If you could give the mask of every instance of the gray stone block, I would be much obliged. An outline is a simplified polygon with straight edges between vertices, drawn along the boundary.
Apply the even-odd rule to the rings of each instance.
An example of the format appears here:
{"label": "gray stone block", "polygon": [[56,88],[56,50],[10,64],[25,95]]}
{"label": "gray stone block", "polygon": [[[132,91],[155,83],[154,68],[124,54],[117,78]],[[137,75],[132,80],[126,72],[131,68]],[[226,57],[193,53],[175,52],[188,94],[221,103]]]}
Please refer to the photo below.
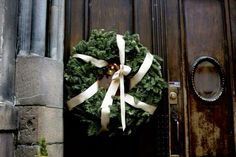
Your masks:
{"label": "gray stone block", "polygon": [[34,157],[36,155],[38,146],[36,145],[31,146],[25,145],[18,145],[15,151],[15,156],[18,157]]}
{"label": "gray stone block", "polygon": [[22,105],[31,105],[33,104],[46,105],[51,107],[62,108],[63,106],[63,63],[53,60],[49,58],[37,56],[18,56],[16,63],[16,90],[17,104]]}
{"label": "gray stone block", "polygon": [[16,130],[18,126],[18,116],[16,108],[13,107],[13,106],[5,104],[0,103],[0,130]]}
{"label": "gray stone block", "polygon": [[50,144],[52,145],[47,145],[48,155],[48,157],[63,157],[63,144]]}
{"label": "gray stone block", "polygon": [[0,157],[14,157],[14,148],[15,150],[14,143],[14,134],[12,133],[0,133]]}
{"label": "gray stone block", "polygon": [[38,122],[40,131],[39,130],[39,135],[41,135],[45,137],[48,143],[63,142],[63,111],[62,109],[48,108],[45,107],[41,108],[39,120]]}
{"label": "gray stone block", "polygon": [[19,126],[18,139],[18,143],[23,144],[36,144],[38,141],[40,137],[45,137],[46,141],[49,143],[54,143],[63,142],[63,120],[62,109],[50,108],[42,106],[24,106],[22,107],[18,106],[19,114]]}

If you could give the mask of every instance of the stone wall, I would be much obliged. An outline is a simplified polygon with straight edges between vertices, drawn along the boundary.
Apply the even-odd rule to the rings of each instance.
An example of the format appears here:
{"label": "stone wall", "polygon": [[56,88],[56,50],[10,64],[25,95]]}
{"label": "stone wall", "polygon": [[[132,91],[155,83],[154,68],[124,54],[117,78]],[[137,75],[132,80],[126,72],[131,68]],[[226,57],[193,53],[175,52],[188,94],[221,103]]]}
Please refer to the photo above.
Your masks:
{"label": "stone wall", "polygon": [[35,155],[40,137],[45,137],[48,149],[49,157],[63,157],[63,77],[64,25],[65,0],[21,0],[17,1],[13,0],[0,0],[0,157],[31,157]]}
{"label": "stone wall", "polygon": [[16,157],[31,157],[35,155],[38,147],[38,142],[40,137],[45,137],[46,140],[49,157],[63,157],[63,70],[64,32],[64,14],[65,0],[53,0],[49,1],[45,0],[20,0],[19,4],[18,43],[18,52],[16,60],[16,78],[15,82],[16,96],[16,107],[18,111],[19,123],[18,133],[15,153]]}
{"label": "stone wall", "polygon": [[38,141],[41,136],[45,137],[47,144],[49,153],[49,157],[63,157],[63,63],[54,60],[50,58],[43,57],[37,56],[18,56],[16,63],[16,86],[17,106],[16,106],[19,111],[19,126],[16,156],[19,157],[23,156],[25,157],[29,157],[36,153]]}
{"label": "stone wall", "polygon": [[16,108],[14,106],[14,81],[15,65],[16,43],[17,35],[16,37],[17,27],[17,18],[15,18],[17,15],[17,3],[13,0],[0,0],[0,157],[13,157],[14,155],[15,143],[16,135],[18,124],[18,117]]}

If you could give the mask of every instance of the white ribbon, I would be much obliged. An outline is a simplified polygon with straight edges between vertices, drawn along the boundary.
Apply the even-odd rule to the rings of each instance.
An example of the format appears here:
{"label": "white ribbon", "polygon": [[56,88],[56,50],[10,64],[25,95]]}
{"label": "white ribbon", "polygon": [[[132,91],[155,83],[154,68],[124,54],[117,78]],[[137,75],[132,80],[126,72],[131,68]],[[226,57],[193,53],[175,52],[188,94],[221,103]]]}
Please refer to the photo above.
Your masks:
{"label": "white ribbon", "polygon": [[70,110],[76,106],[82,103],[86,100],[93,96],[93,95],[97,93],[98,89],[98,81],[96,81],[96,82],[83,92],[69,100],[68,102],[67,100],[67,104],[69,108],[69,110]]}
{"label": "white ribbon", "polygon": [[99,68],[101,68],[106,66],[109,64],[104,60],[100,60],[87,55],[81,54],[74,54],[73,57],[82,59],[83,60],[88,63],[90,62],[92,64]]}
{"label": "white ribbon", "polygon": [[[87,89],[85,91],[74,97],[68,101],[67,100],[67,104],[69,108],[69,110],[70,110],[76,106],[82,103],[86,100],[93,96],[93,95],[97,93],[99,86],[99,84],[97,80],[94,84],[93,84]],[[82,59],[83,60],[88,63],[90,62],[90,63],[99,68],[101,68],[106,66],[109,64],[104,60],[100,60],[87,55],[81,54],[74,54],[73,57]]]}
{"label": "white ribbon", "polygon": [[125,94],[125,102],[126,102],[132,106],[136,108],[139,108],[147,112],[152,115],[156,109],[156,107],[145,103],[138,100],[135,101],[135,98],[132,96],[128,94]]}
{"label": "white ribbon", "polygon": [[148,52],[146,55],[146,56],[141,66],[138,71],[130,80],[130,89],[134,87],[138,82],[140,82],[145,75],[148,71],[152,64],[153,60],[153,58],[154,58],[152,54]]}

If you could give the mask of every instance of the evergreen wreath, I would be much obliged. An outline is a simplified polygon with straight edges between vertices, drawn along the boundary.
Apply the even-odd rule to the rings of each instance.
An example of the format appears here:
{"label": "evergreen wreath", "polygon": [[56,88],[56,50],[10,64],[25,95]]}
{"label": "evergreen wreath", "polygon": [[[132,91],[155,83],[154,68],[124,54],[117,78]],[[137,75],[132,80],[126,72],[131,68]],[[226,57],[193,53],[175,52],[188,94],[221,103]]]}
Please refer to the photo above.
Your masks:
{"label": "evergreen wreath", "polygon": [[[74,47],[68,62],[65,68],[65,84],[68,96],[66,100],[69,100],[85,90],[96,81],[98,80],[109,80],[113,74],[119,67],[119,51],[116,40],[116,31],[106,31],[102,29],[95,29],[92,30],[88,40],[82,40]],[[154,55],[153,63],[148,71],[139,83],[129,91],[129,81],[138,71],[143,62],[146,54],[149,50],[140,43],[139,35],[126,32],[123,37],[125,41],[125,64],[132,68],[131,72],[125,78],[125,91],[136,99],[145,103],[156,106],[162,97],[162,90],[166,87],[166,83],[162,76],[160,63],[162,59],[156,55]],[[135,108],[126,104],[125,108],[126,114],[126,128],[123,132],[121,128],[120,107],[119,92],[113,98],[113,103],[110,107],[110,121],[108,127],[108,133],[110,136],[117,135],[129,135],[139,127],[142,124],[150,120],[151,115],[141,109]],[[88,136],[100,134],[101,129],[101,104],[106,93],[107,87],[101,83],[98,92],[90,98],[81,104],[75,107],[71,111],[71,113],[79,117],[81,123],[86,125]],[[81,59],[73,57],[74,54],[83,54],[91,56],[95,58],[104,60],[108,62],[108,66],[101,68],[96,68],[92,63],[87,63]],[[105,85],[110,83],[105,81]]]}

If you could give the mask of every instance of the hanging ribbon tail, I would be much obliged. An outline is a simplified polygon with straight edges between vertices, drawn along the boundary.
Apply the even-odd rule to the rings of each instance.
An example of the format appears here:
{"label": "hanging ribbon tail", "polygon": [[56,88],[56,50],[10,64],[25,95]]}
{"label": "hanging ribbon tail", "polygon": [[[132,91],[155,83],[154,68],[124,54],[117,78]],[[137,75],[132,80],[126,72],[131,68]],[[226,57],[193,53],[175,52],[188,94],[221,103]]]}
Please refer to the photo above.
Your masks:
{"label": "hanging ribbon tail", "polygon": [[110,108],[108,107],[103,107],[101,110],[101,131],[108,131],[108,128],[107,127],[109,123],[110,119],[109,117],[110,113]]}
{"label": "hanging ribbon tail", "polygon": [[122,127],[123,131],[124,131],[126,127],[125,114],[125,97],[124,80],[124,72],[125,56],[125,42],[122,35],[118,35],[116,36],[117,44],[117,45],[119,49],[120,66],[120,72],[121,70],[120,77],[120,101],[121,115],[121,119]]}
{"label": "hanging ribbon tail", "polygon": [[112,105],[113,101],[113,98],[111,97],[115,96],[116,93],[118,89],[119,85],[119,71],[118,71],[113,75],[112,80],[109,86],[105,96],[102,103],[101,108],[101,126],[103,127],[100,129],[105,131],[109,129],[107,127],[109,123],[109,119],[110,109],[109,107]]}
{"label": "hanging ribbon tail", "polygon": [[126,124],[125,117],[126,119],[125,114],[125,98],[124,100],[125,96],[124,83],[124,75],[121,75],[120,78],[120,103],[121,107],[120,105],[121,109],[121,117],[122,127],[123,131],[124,131],[126,127]]}

